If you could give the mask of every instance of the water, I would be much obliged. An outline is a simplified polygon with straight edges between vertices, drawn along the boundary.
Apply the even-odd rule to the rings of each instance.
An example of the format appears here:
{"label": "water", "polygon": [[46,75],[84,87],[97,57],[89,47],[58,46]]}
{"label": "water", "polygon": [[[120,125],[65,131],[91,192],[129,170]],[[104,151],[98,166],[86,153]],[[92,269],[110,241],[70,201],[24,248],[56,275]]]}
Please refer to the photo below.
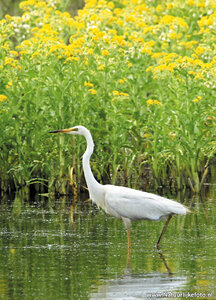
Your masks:
{"label": "water", "polygon": [[[71,207],[71,199],[62,198],[57,201],[49,198],[31,199],[30,205],[24,198],[22,193],[17,193],[14,200],[6,198],[1,199],[0,214],[0,299],[102,299],[146,299],[150,296],[154,299],[159,299],[160,295],[166,296],[170,299],[183,298],[183,292],[185,297],[195,293],[209,294],[209,299],[216,299],[216,289],[215,271],[216,267],[216,240],[215,236],[216,222],[216,190],[214,186],[204,194],[202,198],[196,196],[188,200],[188,205],[192,205],[193,213],[183,217],[177,216],[173,217],[162,240],[160,253],[154,246],[165,221],[157,223],[146,221],[132,222],[131,239],[132,245],[131,256],[128,257],[126,233],[122,222],[111,217],[100,211],[89,202],[85,202],[87,195],[81,200],[79,205]],[[199,299],[207,299],[207,297],[199,297]],[[154,293],[161,293],[155,297]]]}

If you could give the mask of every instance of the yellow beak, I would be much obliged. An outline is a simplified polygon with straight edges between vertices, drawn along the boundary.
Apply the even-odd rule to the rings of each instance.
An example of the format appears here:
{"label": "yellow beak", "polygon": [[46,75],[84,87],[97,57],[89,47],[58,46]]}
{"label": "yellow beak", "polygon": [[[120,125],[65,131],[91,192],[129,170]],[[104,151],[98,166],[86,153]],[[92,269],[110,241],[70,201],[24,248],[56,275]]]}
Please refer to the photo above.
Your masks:
{"label": "yellow beak", "polygon": [[51,131],[48,132],[50,133],[68,133],[72,131],[77,131],[77,128],[74,127],[74,128],[63,129]]}

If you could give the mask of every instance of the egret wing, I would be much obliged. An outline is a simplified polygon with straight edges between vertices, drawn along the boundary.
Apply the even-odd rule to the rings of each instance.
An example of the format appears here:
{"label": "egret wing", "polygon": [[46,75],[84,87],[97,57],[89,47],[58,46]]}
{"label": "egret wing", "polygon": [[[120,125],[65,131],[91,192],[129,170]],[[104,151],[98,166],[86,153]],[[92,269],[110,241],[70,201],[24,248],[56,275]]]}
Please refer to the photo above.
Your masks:
{"label": "egret wing", "polygon": [[139,219],[147,219],[156,221],[162,219],[171,214],[186,214],[186,208],[181,204],[172,200],[153,194],[132,189],[118,186],[107,185],[105,194],[106,210],[107,212],[116,217],[121,217],[128,218],[132,220]]}

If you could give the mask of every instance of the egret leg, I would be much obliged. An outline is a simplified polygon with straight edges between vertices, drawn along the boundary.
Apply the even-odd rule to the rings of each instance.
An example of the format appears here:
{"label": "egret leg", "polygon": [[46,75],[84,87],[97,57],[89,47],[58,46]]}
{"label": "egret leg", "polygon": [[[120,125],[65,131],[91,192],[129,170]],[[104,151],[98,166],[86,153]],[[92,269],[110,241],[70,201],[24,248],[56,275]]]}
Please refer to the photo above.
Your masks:
{"label": "egret leg", "polygon": [[130,233],[130,229],[128,227],[127,232],[128,243],[128,247],[127,262],[127,269],[131,268],[130,267],[130,263],[131,249]]}
{"label": "egret leg", "polygon": [[130,251],[131,247],[130,233],[130,229],[127,229],[127,233],[128,243],[128,251]]}
{"label": "egret leg", "polygon": [[128,255],[130,256],[131,247],[130,232],[130,223],[131,223],[130,219],[122,217],[122,219],[125,225],[127,231],[128,245]]}
{"label": "egret leg", "polygon": [[162,231],[160,236],[157,242],[156,247],[158,248],[162,237],[170,221],[172,217],[172,215],[169,215],[165,224]]}

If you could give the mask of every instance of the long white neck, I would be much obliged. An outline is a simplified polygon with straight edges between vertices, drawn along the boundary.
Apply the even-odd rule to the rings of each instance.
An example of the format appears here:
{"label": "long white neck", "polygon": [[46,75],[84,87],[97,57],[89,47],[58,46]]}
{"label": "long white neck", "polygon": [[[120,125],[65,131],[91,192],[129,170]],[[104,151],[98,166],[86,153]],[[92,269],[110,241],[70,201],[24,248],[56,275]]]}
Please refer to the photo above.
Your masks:
{"label": "long white neck", "polygon": [[90,195],[90,197],[93,192],[94,194],[95,189],[99,188],[101,185],[98,183],[93,174],[90,167],[90,158],[93,152],[94,148],[94,143],[90,132],[86,129],[84,136],[86,140],[87,144],[87,147],[82,159],[83,168],[84,172],[85,179],[89,190]]}

